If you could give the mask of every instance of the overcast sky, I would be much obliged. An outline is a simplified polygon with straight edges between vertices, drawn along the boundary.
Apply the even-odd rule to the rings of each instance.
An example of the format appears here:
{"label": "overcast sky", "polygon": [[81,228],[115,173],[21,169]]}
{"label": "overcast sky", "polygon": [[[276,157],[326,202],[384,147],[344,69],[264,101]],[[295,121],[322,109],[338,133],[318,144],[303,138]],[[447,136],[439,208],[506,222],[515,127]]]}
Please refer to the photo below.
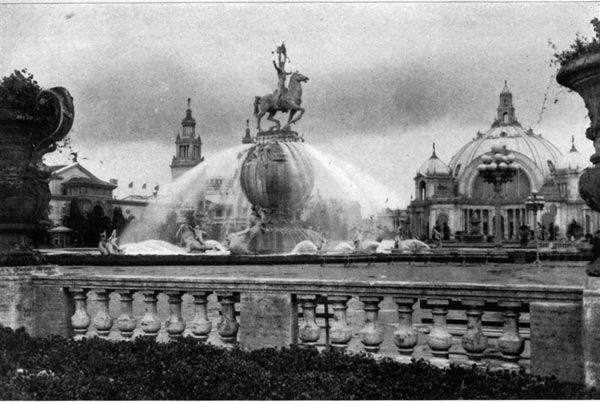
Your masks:
{"label": "overcast sky", "polygon": [[[151,4],[0,4],[0,75],[5,76],[15,69],[28,68],[43,87],[65,86],[74,97],[76,119],[70,135],[74,150],[79,152],[80,162],[103,179],[119,178],[118,196],[128,196],[127,184],[133,180],[138,193],[143,182],[149,187],[170,181],[169,165],[175,150],[174,142],[189,96],[207,160],[216,152],[240,143],[248,117],[255,127],[252,111],[254,96],[272,92],[276,83],[272,52],[283,39],[287,46],[291,69],[300,71],[311,79],[304,87],[303,102],[307,112],[296,128],[312,145],[354,164],[400,195],[400,206],[405,206],[414,191],[413,179],[418,166],[431,155],[431,142],[437,142],[437,154],[446,164],[461,145],[489,128],[497,111],[498,95],[507,79],[520,122],[554,142],[564,152],[569,151],[571,134],[579,150],[590,156],[594,147],[583,135],[588,122],[581,98],[560,88],[554,79],[556,67],[549,65],[554,52],[547,41],[564,50],[578,32],[592,36],[590,21],[600,10],[597,3],[569,3],[457,3]],[[47,164],[66,163],[66,154],[48,156]]]}

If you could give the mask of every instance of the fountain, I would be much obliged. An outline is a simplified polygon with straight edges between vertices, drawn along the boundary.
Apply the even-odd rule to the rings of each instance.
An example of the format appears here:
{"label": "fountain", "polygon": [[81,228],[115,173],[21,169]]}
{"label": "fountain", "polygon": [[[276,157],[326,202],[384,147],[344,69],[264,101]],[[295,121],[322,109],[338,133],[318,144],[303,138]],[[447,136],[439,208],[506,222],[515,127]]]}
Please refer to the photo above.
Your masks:
{"label": "fountain", "polygon": [[[194,206],[209,202],[226,206],[229,216],[218,233],[212,233],[235,254],[285,254],[293,252],[298,243],[306,245],[295,250],[320,250],[325,241],[322,224],[312,225],[306,223],[306,212],[320,199],[322,190],[338,200],[355,200],[358,209],[373,215],[385,207],[384,200],[390,197],[390,192],[354,167],[320,151],[306,143],[304,137],[290,127],[301,119],[305,111],[302,107],[302,84],[308,82],[309,78],[297,71],[293,73],[286,73],[287,52],[283,43],[277,50],[279,64],[274,62],[279,78],[278,88],[272,93],[255,97],[254,108],[258,133],[251,137],[248,128],[242,145],[226,150],[199,164],[172,183],[149,209],[135,228],[125,231],[122,241],[135,242],[157,236],[156,222],[164,222],[169,211],[180,210],[178,223],[189,226],[187,233],[197,224],[201,226],[208,224],[206,215],[196,214],[195,223],[183,223],[182,210],[192,211]],[[274,117],[277,112],[289,112],[288,121],[283,125]],[[361,225],[360,217],[345,222],[347,234],[352,226]],[[207,181],[218,176],[218,191],[212,191]],[[261,120],[263,116],[274,125],[266,129],[261,128]],[[174,251],[167,244],[159,244],[157,248],[169,253]],[[345,205],[335,204],[335,211],[339,214]],[[133,248],[127,245],[125,253],[132,253]],[[287,89],[284,82],[289,75],[289,81]],[[155,222],[154,227],[147,226],[148,222]]]}

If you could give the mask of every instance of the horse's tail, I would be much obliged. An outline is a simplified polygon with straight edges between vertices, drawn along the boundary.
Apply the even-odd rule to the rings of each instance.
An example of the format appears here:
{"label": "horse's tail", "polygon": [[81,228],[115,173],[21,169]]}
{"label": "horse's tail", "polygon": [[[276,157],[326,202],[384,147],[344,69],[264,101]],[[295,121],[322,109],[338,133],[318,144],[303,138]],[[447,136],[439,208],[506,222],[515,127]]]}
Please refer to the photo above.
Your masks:
{"label": "horse's tail", "polygon": [[254,115],[258,115],[259,113],[259,105],[261,97],[259,96],[255,96],[254,107]]}

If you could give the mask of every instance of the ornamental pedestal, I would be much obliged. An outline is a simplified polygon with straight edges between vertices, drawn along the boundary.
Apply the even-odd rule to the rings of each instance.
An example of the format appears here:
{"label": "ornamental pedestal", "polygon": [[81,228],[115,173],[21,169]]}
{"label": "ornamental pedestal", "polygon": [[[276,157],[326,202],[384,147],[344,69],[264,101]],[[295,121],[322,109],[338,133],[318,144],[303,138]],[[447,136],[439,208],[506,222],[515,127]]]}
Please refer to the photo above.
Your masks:
{"label": "ornamental pedestal", "polygon": [[[600,53],[591,53],[579,57],[564,65],[557,74],[558,83],[577,92],[584,99],[591,125],[586,129],[586,137],[594,142],[595,152],[589,159],[594,163],[594,167],[586,169],[580,179],[579,186],[580,195],[593,210],[600,212]],[[582,336],[585,384],[589,386],[598,386],[600,382],[600,356],[598,352],[600,344],[597,333],[600,322],[600,280],[600,261],[597,260],[587,268],[588,275],[583,294],[583,329]]]}
{"label": "ornamental pedestal", "polygon": [[0,107],[0,324],[11,328],[24,327],[32,334],[60,334],[68,337],[72,331],[66,324],[73,313],[72,303],[65,293],[36,288],[31,285],[32,275],[53,274],[57,268],[42,265],[43,259],[40,254],[26,248],[27,240],[47,210],[50,199],[48,183],[51,172],[42,162],[43,155],[56,149],[56,143],[64,138],[70,130],[74,115],[72,98],[65,88],[53,88],[39,92],[34,104],[22,109],[9,109]]}

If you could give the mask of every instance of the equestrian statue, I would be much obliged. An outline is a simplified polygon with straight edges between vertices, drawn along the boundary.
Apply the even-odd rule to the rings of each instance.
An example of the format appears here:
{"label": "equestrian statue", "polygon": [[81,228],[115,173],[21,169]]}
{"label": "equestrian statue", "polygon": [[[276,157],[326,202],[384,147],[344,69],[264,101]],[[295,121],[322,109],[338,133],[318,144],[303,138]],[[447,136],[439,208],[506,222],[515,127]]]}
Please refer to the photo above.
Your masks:
{"label": "equestrian statue", "polygon": [[[288,121],[282,130],[289,130],[291,125],[301,119],[305,111],[301,106],[302,88],[300,83],[309,81],[308,78],[297,71],[293,73],[285,72],[285,63],[289,60],[284,42],[276,50],[278,57],[278,64],[273,60],[273,64],[277,72],[278,78],[277,88],[273,93],[262,96],[263,97],[256,96],[254,104],[254,114],[257,119],[257,128],[259,132],[262,132],[260,123],[263,116],[268,112],[267,119],[275,123],[268,131],[277,130],[281,129],[281,123],[273,116],[278,112],[289,113]],[[288,87],[284,86],[288,75],[290,76]],[[295,117],[294,117],[297,112],[301,112]]]}

